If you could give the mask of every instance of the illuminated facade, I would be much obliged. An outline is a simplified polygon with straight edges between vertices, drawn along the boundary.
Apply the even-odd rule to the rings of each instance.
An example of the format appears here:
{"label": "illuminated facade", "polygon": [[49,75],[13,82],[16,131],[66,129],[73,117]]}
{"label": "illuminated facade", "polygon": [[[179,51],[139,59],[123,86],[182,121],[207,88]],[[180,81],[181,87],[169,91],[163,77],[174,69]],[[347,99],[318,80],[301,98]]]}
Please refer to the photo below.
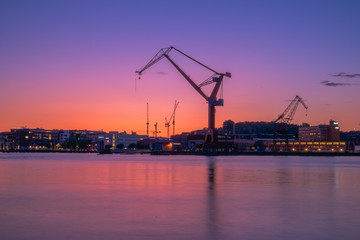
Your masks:
{"label": "illuminated facade", "polygon": [[340,141],[340,130],[338,124],[338,122],[334,121],[331,120],[329,125],[325,125],[311,126],[307,124],[303,124],[301,127],[300,126],[298,131],[299,137],[299,141]]}
{"label": "illuminated facade", "polygon": [[346,151],[346,141],[340,141],[340,130],[338,124],[338,122],[331,120],[329,125],[325,125],[311,126],[305,123],[299,127],[298,133],[299,137],[299,141],[269,141],[264,141],[264,144],[267,149],[271,149],[273,151],[289,151],[306,152],[308,151],[313,152],[317,151],[336,152],[341,152]]}
{"label": "illuminated facade", "polygon": [[286,151],[307,152],[315,152],[319,151],[332,152],[341,152],[346,151],[346,142],[344,141],[288,141],[288,143],[285,141],[273,142],[275,141],[264,141],[264,144],[267,149],[270,149],[274,151]]}
{"label": "illuminated facade", "polygon": [[38,129],[16,128],[11,129],[12,141],[12,149],[16,150],[47,149],[55,149],[58,143],[58,130],[47,130],[36,128]]}
{"label": "illuminated facade", "polygon": [[112,131],[108,133],[110,134],[106,134],[103,136],[104,146],[107,145],[111,145],[111,149],[113,150],[116,149],[119,144],[122,144],[125,148],[129,146],[131,144],[137,144],[137,142],[146,138],[148,137],[145,135],[137,135],[136,132],[132,132],[131,134],[126,133],[126,132],[127,131],[121,132]]}
{"label": "illuminated facade", "polygon": [[9,151],[7,150],[14,149],[13,136],[11,132],[3,132],[1,133],[0,134],[0,150]]}

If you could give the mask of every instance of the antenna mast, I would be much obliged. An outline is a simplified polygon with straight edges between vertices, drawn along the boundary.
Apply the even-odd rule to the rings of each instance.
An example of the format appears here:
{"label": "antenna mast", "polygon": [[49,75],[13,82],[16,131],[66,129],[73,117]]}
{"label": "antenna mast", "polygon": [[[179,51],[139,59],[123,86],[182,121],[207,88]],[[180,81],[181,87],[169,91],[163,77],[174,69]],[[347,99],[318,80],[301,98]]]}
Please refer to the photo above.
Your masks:
{"label": "antenna mast", "polygon": [[147,102],[147,124],[146,122],[147,128],[147,136],[149,136],[149,105]]}

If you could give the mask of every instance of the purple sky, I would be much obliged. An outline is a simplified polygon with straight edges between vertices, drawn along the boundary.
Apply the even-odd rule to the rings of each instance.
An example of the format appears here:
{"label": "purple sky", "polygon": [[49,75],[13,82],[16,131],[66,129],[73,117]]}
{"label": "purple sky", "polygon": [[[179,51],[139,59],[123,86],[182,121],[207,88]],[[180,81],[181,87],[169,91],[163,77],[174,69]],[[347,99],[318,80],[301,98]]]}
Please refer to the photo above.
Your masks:
{"label": "purple sky", "polygon": [[[220,72],[230,71],[233,77],[224,81],[224,94],[225,106],[217,109],[216,126],[220,127],[224,120],[243,121],[273,121],[298,93],[309,105],[308,116],[300,106],[293,123],[307,122],[313,125],[327,123],[331,119],[338,120],[342,130],[360,130],[360,76],[360,32],[360,1],[166,1],[2,1],[0,3],[0,131],[22,126],[50,128],[65,128],[144,131],[146,127],[146,102],[150,102],[150,116],[151,124],[158,122],[165,134],[164,118],[171,113],[175,99],[180,101],[177,117],[177,131],[189,131],[205,127],[207,123],[207,106],[205,102],[167,61],[163,60],[146,71],[135,90],[135,71],[143,67],[158,50],[171,44]],[[174,59],[198,83],[203,81],[202,70],[174,54]]]}

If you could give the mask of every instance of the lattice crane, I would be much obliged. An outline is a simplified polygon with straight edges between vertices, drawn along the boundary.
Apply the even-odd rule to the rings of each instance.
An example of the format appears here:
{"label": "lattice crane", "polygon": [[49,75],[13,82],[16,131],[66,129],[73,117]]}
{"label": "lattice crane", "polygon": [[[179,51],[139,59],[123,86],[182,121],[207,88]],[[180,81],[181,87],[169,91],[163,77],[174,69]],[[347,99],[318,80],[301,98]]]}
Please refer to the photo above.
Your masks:
{"label": "lattice crane", "polygon": [[280,114],[276,120],[272,121],[274,123],[278,123],[274,130],[274,141],[273,146],[275,149],[276,141],[278,140],[276,140],[279,135],[283,137],[285,137],[286,145],[286,151],[289,151],[288,136],[288,126],[291,122],[292,121],[299,104],[300,104],[300,102],[307,111],[308,107],[305,103],[302,98],[297,95],[296,96],[290,103],[282,114]]}
{"label": "lattice crane", "polygon": [[168,139],[170,137],[169,134],[169,129],[172,121],[173,129],[173,137],[175,134],[175,116],[176,110],[178,106],[179,102],[175,100],[174,110],[173,110],[172,114],[168,120],[166,116],[165,119],[165,126],[167,129],[167,135]]}
{"label": "lattice crane", "polygon": [[[171,45],[170,47],[166,48],[162,48],[143,68],[136,72],[140,76],[144,71],[152,66],[164,58],[170,61],[170,62],[180,73],[199,94],[207,101],[208,105],[208,127],[206,133],[206,139],[205,139],[207,143],[217,142],[217,133],[215,127],[215,106],[223,106],[223,99],[221,98],[217,99],[217,95],[222,84],[224,77],[231,77],[231,73],[228,72],[224,73],[220,73],[205,65],[186,54]],[[212,72],[212,75],[200,84],[196,84],[174,61],[170,58],[169,53],[173,50],[179,53],[205,68]],[[209,96],[206,95],[201,88],[212,83],[215,83],[215,85]]]}
{"label": "lattice crane", "polygon": [[304,102],[302,98],[297,95],[296,96],[287,107],[283,113],[279,115],[277,119],[272,122],[277,123],[279,123],[290,124],[290,123],[293,119],[295,113],[300,102],[307,111],[308,107]]}

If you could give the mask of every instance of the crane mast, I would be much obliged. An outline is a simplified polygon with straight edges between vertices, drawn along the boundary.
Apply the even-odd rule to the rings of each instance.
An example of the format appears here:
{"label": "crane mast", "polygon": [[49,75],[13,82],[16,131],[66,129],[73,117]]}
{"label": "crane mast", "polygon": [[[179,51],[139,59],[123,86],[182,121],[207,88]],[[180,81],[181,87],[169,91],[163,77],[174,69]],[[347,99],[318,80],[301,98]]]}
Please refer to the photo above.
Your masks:
{"label": "crane mast", "polygon": [[[224,73],[220,73],[198,61],[174,47],[170,46],[171,47],[160,49],[156,55],[140,70],[136,72],[140,77],[144,71],[152,66],[164,58],[166,58],[179,72],[198,93],[207,101],[208,105],[208,127],[206,131],[205,139],[206,143],[210,143],[217,142],[217,133],[215,127],[215,106],[223,106],[223,99],[217,99],[217,95],[221,86],[223,82],[223,78],[227,77],[231,78],[231,73],[228,72]],[[212,75],[200,84],[198,85],[170,58],[169,53],[173,50],[179,53],[205,68],[212,72]],[[204,93],[201,88],[212,83],[215,83],[215,85],[209,96]]]}
{"label": "crane mast", "polygon": [[158,124],[157,121],[154,125],[155,129],[155,131],[153,131],[153,134],[156,139],[158,136],[157,134],[162,132],[157,130],[159,129],[157,128]]}

